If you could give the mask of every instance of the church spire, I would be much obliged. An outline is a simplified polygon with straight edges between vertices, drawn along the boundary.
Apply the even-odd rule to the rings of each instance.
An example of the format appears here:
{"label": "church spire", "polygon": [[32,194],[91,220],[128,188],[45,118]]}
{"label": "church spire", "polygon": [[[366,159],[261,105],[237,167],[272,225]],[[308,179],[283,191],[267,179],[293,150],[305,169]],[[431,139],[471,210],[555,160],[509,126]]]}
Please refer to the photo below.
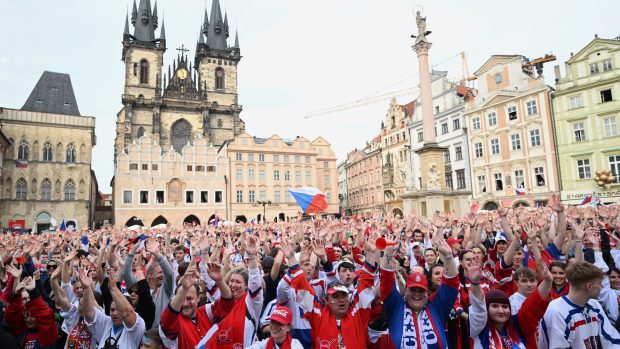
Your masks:
{"label": "church spire", "polygon": [[219,2],[219,0],[213,0],[212,4],[212,8],[210,18],[210,24],[208,28],[207,41],[207,46],[213,49],[222,50],[226,50],[227,48],[225,32],[225,24],[222,18],[222,14]]}
{"label": "church spire", "polygon": [[164,19],[162,19],[162,24],[160,34],[160,38],[161,40],[165,40],[165,26]]}
{"label": "church spire", "polygon": [[124,29],[123,35],[124,37],[130,35],[129,31],[129,27],[128,14],[126,14],[126,19]]}
{"label": "church spire", "polygon": [[[139,41],[147,42],[151,42],[155,40],[154,30],[156,27],[157,16],[155,15],[153,16],[151,11],[150,0],[140,0],[140,1],[136,15],[136,19],[134,25],[135,28],[134,33],[134,37]],[[134,22],[133,17],[132,13],[132,22]]]}
{"label": "church spire", "polygon": [[203,35],[204,29],[203,25],[202,27],[201,25],[201,29],[200,29],[198,42],[199,44],[203,44],[205,43],[204,38],[204,33]]}
{"label": "church spire", "polygon": [[229,29],[228,22],[227,13],[225,13],[224,22],[224,33],[226,38],[230,37],[229,36]]}
{"label": "church spire", "polygon": [[235,44],[234,46],[235,48],[239,48],[239,43],[238,32],[236,29],[235,36]]}
{"label": "church spire", "polygon": [[136,1],[135,0],[133,1],[132,18],[131,22],[134,27],[137,19],[137,12]]}
{"label": "church spire", "polygon": [[202,26],[202,33],[205,35],[207,35],[208,31],[209,23],[207,9],[205,8],[204,16],[204,20]]}
{"label": "church spire", "polygon": [[157,5],[157,1],[155,1],[155,5],[154,5],[152,18],[153,22],[153,25],[154,29],[157,29],[158,25]]}

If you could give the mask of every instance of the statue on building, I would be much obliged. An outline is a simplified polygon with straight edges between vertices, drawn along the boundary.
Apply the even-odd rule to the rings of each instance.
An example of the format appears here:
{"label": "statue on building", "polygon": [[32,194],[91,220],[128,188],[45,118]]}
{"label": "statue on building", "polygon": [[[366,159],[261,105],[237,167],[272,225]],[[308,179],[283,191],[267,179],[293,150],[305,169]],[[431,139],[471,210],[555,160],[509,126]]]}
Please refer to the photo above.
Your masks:
{"label": "statue on building", "polygon": [[407,170],[405,162],[401,162],[399,166],[399,172],[403,183],[407,183]]}
{"label": "statue on building", "polygon": [[431,190],[435,189],[439,189],[441,188],[440,179],[440,175],[438,169],[438,167],[436,163],[431,163],[427,174],[427,189]]}
{"label": "statue on building", "polygon": [[426,30],[426,17],[422,17],[419,10],[416,13],[416,22],[418,30],[418,34],[417,36],[413,35],[410,37],[415,38],[416,38],[415,44],[416,44],[422,41],[428,42],[426,36],[430,34],[432,32]]}

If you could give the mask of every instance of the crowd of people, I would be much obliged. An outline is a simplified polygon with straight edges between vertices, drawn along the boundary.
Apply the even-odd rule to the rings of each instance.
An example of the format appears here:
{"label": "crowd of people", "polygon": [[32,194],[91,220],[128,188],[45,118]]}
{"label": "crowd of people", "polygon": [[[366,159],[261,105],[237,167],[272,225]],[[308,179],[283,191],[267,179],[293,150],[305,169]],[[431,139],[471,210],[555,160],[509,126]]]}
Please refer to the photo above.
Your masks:
{"label": "crowd of people", "polygon": [[251,349],[476,348],[620,348],[619,320],[620,290],[620,204],[589,206],[563,206],[557,198],[551,197],[546,208],[512,207],[507,201],[496,211],[476,211],[461,217],[438,212],[427,218],[410,211],[404,218],[378,214],[338,218],[294,219],[289,222],[233,223],[135,229],[106,226],[93,231],[88,229],[38,234],[5,234],[0,237],[0,275],[3,324],[0,328],[0,342],[7,348],[130,349],[134,348],[207,349]]}

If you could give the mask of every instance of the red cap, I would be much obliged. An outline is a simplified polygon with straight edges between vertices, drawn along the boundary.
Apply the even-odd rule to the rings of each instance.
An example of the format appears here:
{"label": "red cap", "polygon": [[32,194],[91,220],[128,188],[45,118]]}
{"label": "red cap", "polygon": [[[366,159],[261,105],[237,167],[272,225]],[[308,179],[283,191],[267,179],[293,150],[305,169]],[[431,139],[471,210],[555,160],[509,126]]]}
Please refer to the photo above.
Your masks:
{"label": "red cap", "polygon": [[428,291],[428,282],[426,277],[424,274],[417,272],[413,272],[415,273],[410,274],[406,282],[406,286],[407,288],[411,288],[416,287],[424,289],[426,291]]}
{"label": "red cap", "polygon": [[281,324],[288,325],[292,323],[292,313],[290,309],[284,306],[280,305],[278,305],[272,312],[270,316],[267,319],[271,321],[275,321]]}
{"label": "red cap", "polygon": [[451,247],[455,244],[457,243],[461,243],[462,241],[462,239],[457,239],[453,237],[449,237],[447,240],[448,245]]}
{"label": "red cap", "polygon": [[349,294],[350,291],[349,290],[345,285],[340,282],[337,282],[332,285],[328,286],[326,292],[328,295],[332,295],[338,292],[343,292]]}

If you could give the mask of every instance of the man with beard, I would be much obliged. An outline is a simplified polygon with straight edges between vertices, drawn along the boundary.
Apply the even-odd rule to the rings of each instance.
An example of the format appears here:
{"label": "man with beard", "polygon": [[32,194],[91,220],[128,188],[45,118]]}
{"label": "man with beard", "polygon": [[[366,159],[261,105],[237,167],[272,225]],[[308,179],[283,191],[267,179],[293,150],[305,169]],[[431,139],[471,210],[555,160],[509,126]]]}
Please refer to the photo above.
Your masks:
{"label": "man with beard", "polygon": [[175,295],[170,302],[169,306],[163,312],[160,324],[160,335],[166,348],[173,349],[193,349],[208,332],[230,312],[234,304],[232,292],[228,286],[223,280],[221,265],[209,262],[207,272],[210,278],[215,281],[219,289],[220,298],[214,303],[198,308],[198,272],[193,261],[181,278]]}
{"label": "man with beard", "polygon": [[447,343],[445,333],[445,324],[453,305],[457,299],[459,282],[457,267],[451,248],[445,240],[436,238],[433,241],[444,262],[444,275],[442,283],[432,301],[429,301],[428,284],[426,277],[422,273],[414,272],[408,277],[403,298],[395,286],[395,276],[393,259],[394,249],[388,248],[381,264],[380,282],[381,288],[381,297],[385,299],[383,307],[390,310],[387,320],[390,336],[395,347],[400,348],[434,349],[447,348]]}

